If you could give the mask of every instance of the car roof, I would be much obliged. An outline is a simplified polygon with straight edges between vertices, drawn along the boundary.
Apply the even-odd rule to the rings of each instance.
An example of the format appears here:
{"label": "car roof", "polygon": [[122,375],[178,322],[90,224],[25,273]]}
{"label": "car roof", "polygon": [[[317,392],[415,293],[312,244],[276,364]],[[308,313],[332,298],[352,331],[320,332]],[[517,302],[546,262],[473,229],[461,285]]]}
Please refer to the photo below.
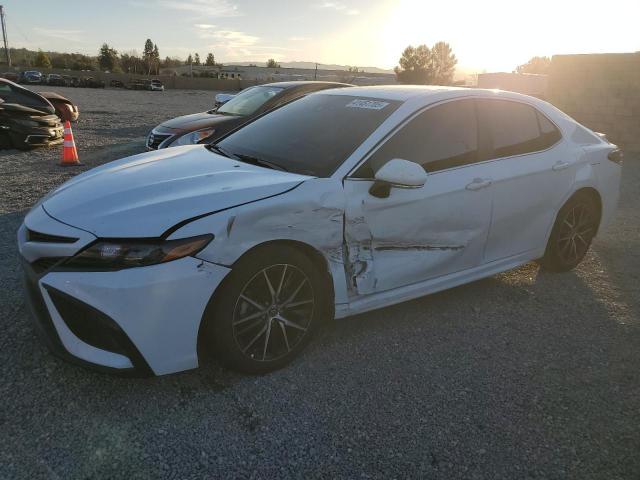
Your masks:
{"label": "car roof", "polygon": [[268,83],[261,86],[273,87],[277,87],[287,89],[296,87],[315,86],[319,88],[324,87],[334,87],[336,88],[350,86],[348,87],[352,87],[352,85],[344,83],[337,82],[321,81],[285,81],[281,82],[276,82]]}
{"label": "car roof", "polygon": [[379,86],[365,86],[346,89],[324,90],[313,94],[318,95],[340,95],[364,97],[373,99],[397,101],[404,103],[410,101],[425,104],[454,98],[467,97],[480,97],[493,98],[498,97],[507,99],[522,100],[535,104],[544,102],[534,97],[513,92],[500,90],[445,86],[407,85],[381,85]]}

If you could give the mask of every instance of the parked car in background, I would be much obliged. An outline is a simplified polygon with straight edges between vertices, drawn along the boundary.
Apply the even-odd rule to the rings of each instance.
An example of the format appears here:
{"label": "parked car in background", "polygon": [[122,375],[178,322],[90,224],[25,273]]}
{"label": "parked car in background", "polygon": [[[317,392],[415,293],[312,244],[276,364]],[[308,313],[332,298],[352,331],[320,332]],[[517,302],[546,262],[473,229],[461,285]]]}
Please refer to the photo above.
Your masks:
{"label": "parked car in background", "polygon": [[55,109],[56,115],[63,121],[69,121],[74,122],[78,120],[79,116],[79,108],[71,100],[55,92],[37,92],[43,97],[51,103]]}
{"label": "parked car in background", "polygon": [[93,77],[85,77],[85,78],[79,80],[79,87],[88,88],[105,88],[105,82],[101,80],[97,79]]}
{"label": "parked car in background", "polygon": [[445,87],[389,86],[333,89],[314,93],[269,112],[212,145],[180,147],[170,152],[151,152],[103,165],[70,180],[43,199],[27,215],[18,232],[18,246],[25,270],[27,298],[52,351],[70,360],[116,372],[159,375],[197,367],[202,354],[209,350],[228,366],[247,373],[263,373],[282,367],[301,352],[323,321],[369,311],[484,278],[538,259],[548,271],[570,271],[583,260],[595,235],[605,229],[616,209],[621,172],[619,149],[544,101],[510,92]]}
{"label": "parked car in background", "polygon": [[125,84],[122,81],[113,79],[115,80],[111,80],[109,85],[113,88],[125,88]]}
{"label": "parked car in background", "polygon": [[79,114],[78,108],[67,98],[59,94],[52,92],[34,92],[17,84],[5,79],[0,79],[0,99],[7,103],[23,105],[49,114],[55,114],[59,116],[61,120],[77,121]]}
{"label": "parked car in background", "polygon": [[264,113],[313,92],[331,88],[351,87],[351,85],[332,82],[308,81],[297,81],[295,82],[280,82],[251,87],[246,89],[229,99],[221,106],[205,112],[182,116],[165,122],[155,127],[148,135],[146,145],[148,150],[152,150],[183,145],[203,143],[210,143],[243,124]]}
{"label": "parked car in background", "polygon": [[19,83],[28,84],[39,84],[43,83],[43,76],[41,72],[37,71],[24,71],[20,73],[19,79]]}
{"label": "parked car in background", "polygon": [[218,108],[236,96],[236,94],[234,93],[218,93],[220,94],[216,94],[215,99],[214,108]]}
{"label": "parked car in background", "polygon": [[125,88],[133,90],[144,90],[146,89],[146,85],[145,80],[134,80],[125,86]]}
{"label": "parked car in background", "polygon": [[54,113],[48,113],[23,105],[5,102],[0,99],[0,148],[15,148],[24,150],[38,146],[47,146],[62,143],[63,139],[63,126],[60,119]]}
{"label": "parked car in background", "polygon": [[156,79],[151,79],[153,80],[148,81],[148,83],[145,82],[146,88],[151,91],[164,91],[165,88],[163,84],[160,80]]}
{"label": "parked car in background", "polygon": [[48,74],[46,77],[46,84],[52,86],[66,86],[65,79],[61,76],[63,75],[55,74]]}
{"label": "parked car in background", "polygon": [[16,83],[19,81],[20,76],[18,73],[14,72],[6,72],[1,75],[1,77]]}

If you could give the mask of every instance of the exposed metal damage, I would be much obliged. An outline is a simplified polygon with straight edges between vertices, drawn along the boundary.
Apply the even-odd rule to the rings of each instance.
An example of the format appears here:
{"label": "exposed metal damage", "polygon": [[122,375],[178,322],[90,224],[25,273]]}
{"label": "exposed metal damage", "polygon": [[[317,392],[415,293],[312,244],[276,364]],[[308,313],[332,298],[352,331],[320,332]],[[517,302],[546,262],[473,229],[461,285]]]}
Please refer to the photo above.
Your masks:
{"label": "exposed metal damage", "polygon": [[375,250],[384,251],[396,250],[405,251],[411,250],[416,251],[443,251],[450,250],[454,251],[463,249],[465,247],[462,245],[420,245],[398,244],[391,245],[390,243],[386,245],[376,245]]}

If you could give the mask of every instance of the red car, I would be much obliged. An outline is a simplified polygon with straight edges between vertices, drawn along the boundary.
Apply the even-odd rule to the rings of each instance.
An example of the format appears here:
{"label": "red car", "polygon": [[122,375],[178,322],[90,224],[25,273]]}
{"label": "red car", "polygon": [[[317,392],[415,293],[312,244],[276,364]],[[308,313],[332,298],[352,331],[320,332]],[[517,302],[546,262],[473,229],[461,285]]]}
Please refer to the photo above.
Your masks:
{"label": "red car", "polygon": [[39,95],[43,97],[51,103],[55,109],[56,115],[61,118],[62,121],[68,121],[74,122],[78,120],[79,114],[78,107],[65,97],[54,92],[38,92]]}

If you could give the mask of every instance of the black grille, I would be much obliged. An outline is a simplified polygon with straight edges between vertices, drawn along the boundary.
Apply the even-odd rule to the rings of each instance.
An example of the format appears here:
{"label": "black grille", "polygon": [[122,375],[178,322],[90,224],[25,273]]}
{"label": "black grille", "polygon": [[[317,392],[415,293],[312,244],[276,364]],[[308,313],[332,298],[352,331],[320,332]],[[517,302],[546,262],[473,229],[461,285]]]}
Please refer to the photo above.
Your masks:
{"label": "black grille", "polygon": [[157,149],[158,147],[164,140],[168,139],[171,135],[166,135],[151,133],[148,138],[147,141],[147,147],[151,149]]}
{"label": "black grille", "polygon": [[45,272],[49,270],[59,263],[64,260],[64,257],[45,257],[34,261],[31,265],[35,273],[40,274]]}
{"label": "black grille", "polygon": [[123,339],[124,334],[117,324],[108,316],[92,307],[51,287],[47,287],[50,296],[58,312],[71,331],[80,339],[86,343],[100,349],[126,355]]}
{"label": "black grille", "polygon": [[27,229],[27,240],[31,242],[52,243],[74,243],[79,240],[77,238],[60,236],[47,234]]}

